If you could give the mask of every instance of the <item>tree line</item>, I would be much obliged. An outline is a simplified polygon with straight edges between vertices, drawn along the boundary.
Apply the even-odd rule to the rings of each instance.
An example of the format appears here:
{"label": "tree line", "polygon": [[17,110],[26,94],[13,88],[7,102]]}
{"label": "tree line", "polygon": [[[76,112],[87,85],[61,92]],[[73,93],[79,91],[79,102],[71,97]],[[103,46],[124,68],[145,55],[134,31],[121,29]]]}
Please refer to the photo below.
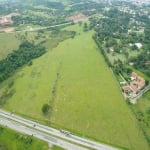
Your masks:
{"label": "tree line", "polygon": [[15,71],[16,70],[26,64],[30,62],[31,62],[31,60],[40,56],[46,52],[46,51],[45,47],[42,46],[38,44],[39,45],[35,45],[35,44],[28,41],[23,41],[20,45],[18,49],[16,50],[15,50],[4,59],[0,61],[0,82],[4,81],[5,80],[12,75]]}

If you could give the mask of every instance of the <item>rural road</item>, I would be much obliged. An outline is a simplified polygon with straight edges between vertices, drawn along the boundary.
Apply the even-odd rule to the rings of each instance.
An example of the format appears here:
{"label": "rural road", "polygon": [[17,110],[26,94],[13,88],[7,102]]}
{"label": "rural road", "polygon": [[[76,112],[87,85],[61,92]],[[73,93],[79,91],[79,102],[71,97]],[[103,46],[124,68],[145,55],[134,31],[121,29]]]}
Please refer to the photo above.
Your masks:
{"label": "rural road", "polygon": [[9,33],[14,33],[27,32],[32,32],[40,30],[42,30],[55,27],[63,26],[72,24],[72,22],[68,22],[66,23],[60,24],[49,26],[36,28],[33,28],[25,30],[13,31]]}
{"label": "rural road", "polygon": [[[14,124],[18,123],[16,124],[21,128],[16,127],[15,130],[31,135],[35,133],[35,137],[39,138],[43,140],[53,144],[54,140],[52,141],[48,139],[54,139],[58,142],[54,143],[59,146],[69,150],[74,150],[75,145],[76,144],[79,145],[81,145],[92,149],[101,150],[116,150],[118,149],[107,145],[92,141],[91,140],[80,137],[70,134],[67,135],[63,133],[58,130],[51,127],[46,126],[30,120],[24,118],[6,111],[0,109],[0,125],[2,120],[8,123],[9,120],[9,124],[7,124],[8,127],[14,129]],[[69,142],[76,143],[73,145],[68,145],[72,143]],[[79,147],[75,149],[77,150],[82,148],[78,146]],[[61,143],[57,141],[61,139]],[[66,142],[62,145],[62,141]],[[28,131],[25,131],[27,130],[28,128]],[[29,132],[32,131],[32,133]],[[48,138],[43,138],[46,137],[47,137]],[[26,130],[25,129],[26,126]],[[84,149],[83,147],[82,149]],[[4,119],[1,119],[2,118]],[[46,136],[45,135],[46,133]]]}

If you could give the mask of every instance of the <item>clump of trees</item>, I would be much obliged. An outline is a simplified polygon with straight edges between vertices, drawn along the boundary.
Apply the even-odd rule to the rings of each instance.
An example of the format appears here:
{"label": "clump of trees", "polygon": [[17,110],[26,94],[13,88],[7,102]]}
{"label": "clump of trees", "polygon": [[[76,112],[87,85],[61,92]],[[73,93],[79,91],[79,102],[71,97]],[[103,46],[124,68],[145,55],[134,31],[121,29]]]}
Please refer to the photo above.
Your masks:
{"label": "clump of trees", "polygon": [[4,128],[0,126],[0,133],[2,133],[4,129]]}
{"label": "clump of trees", "polygon": [[63,10],[64,8],[64,7],[63,3],[59,2],[53,2],[47,1],[46,6],[50,8]]}
{"label": "clump of trees", "polygon": [[112,67],[111,63],[106,55],[104,48],[102,47],[100,42],[98,40],[96,36],[94,34],[93,38],[99,48],[100,51],[102,55],[103,55],[106,62],[109,67]]}
{"label": "clump of trees", "polygon": [[132,70],[132,69],[126,67],[124,63],[119,59],[117,60],[115,60],[113,65],[113,69],[114,71],[117,75],[126,73],[127,74],[131,74]]}
{"label": "clump of trees", "polygon": [[28,145],[32,144],[33,140],[32,137],[24,135],[17,135],[17,139],[24,142],[26,144],[30,144]]}
{"label": "clump of trees", "polygon": [[91,20],[90,27],[95,29],[98,40],[101,42],[109,40],[111,38],[115,38],[113,37],[117,38],[116,37],[120,39],[125,36],[125,35],[128,31],[129,25],[129,21],[130,15],[122,12],[116,9],[109,9],[111,10],[103,14],[107,17],[105,17],[103,18],[98,20],[92,19]]}
{"label": "clump of trees", "polygon": [[42,111],[44,115],[47,115],[49,113],[50,109],[50,105],[48,104],[44,104],[42,107]]}
{"label": "clump of trees", "polygon": [[88,31],[88,26],[86,22],[84,24],[83,30],[84,32]]}
{"label": "clump of trees", "polygon": [[134,62],[134,67],[137,69],[141,70],[141,71],[149,76],[150,76],[150,52],[146,51],[143,52],[136,57],[132,58],[131,59],[132,62]]}
{"label": "clump of trees", "polygon": [[28,41],[23,41],[20,45],[18,49],[16,50],[15,50],[4,59],[0,61],[0,82],[4,81],[6,79],[12,75],[15,71],[16,70],[20,67],[28,63],[33,59],[38,57],[45,53],[46,51],[45,47],[44,47],[40,45],[36,45]]}

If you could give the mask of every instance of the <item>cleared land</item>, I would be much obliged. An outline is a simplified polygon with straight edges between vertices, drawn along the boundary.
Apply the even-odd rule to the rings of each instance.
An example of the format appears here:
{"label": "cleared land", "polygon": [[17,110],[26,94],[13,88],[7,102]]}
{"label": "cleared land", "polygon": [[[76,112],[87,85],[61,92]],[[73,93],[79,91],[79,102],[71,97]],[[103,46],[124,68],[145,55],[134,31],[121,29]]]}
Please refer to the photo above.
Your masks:
{"label": "cleared land", "polygon": [[[77,30],[77,36],[73,39],[69,39],[62,42],[55,48],[36,60],[34,60],[32,66],[27,66],[22,69],[14,76],[7,81],[6,81],[1,85],[0,90],[4,89],[9,91],[13,90],[14,92],[12,95],[7,97],[7,101],[5,107],[6,109],[38,119],[45,119],[49,120],[57,126],[66,128],[82,135],[83,136],[88,136],[104,142],[129,149],[136,150],[141,149],[148,150],[149,148],[147,143],[141,131],[138,126],[134,116],[126,104],[122,96],[116,81],[111,71],[107,66],[96,45],[92,39],[93,32],[89,32],[83,33],[81,28],[77,25],[68,28],[68,30]],[[44,103],[49,103],[53,107],[51,115],[46,118],[42,115],[41,108]],[[14,81],[13,87],[9,88],[8,86],[10,81]]]}

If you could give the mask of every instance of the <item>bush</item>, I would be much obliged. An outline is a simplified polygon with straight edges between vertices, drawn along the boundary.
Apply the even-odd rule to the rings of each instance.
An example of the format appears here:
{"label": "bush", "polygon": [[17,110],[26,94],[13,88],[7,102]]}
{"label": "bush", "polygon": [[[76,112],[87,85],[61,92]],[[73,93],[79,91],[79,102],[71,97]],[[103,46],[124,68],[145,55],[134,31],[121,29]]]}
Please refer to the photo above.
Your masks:
{"label": "bush", "polygon": [[12,81],[8,83],[8,87],[10,88],[14,85],[14,81]]}
{"label": "bush", "polygon": [[150,107],[148,107],[146,111],[148,115],[149,113],[150,115]]}
{"label": "bush", "polygon": [[3,127],[0,127],[0,134],[3,130]]}
{"label": "bush", "polygon": [[4,145],[0,145],[0,150],[8,150],[6,146]]}
{"label": "bush", "polygon": [[28,66],[33,66],[31,65],[33,64],[31,60],[28,64]]}
{"label": "bush", "polygon": [[50,109],[50,105],[46,104],[44,104],[42,108],[42,111],[44,115],[48,114],[48,113]]}

